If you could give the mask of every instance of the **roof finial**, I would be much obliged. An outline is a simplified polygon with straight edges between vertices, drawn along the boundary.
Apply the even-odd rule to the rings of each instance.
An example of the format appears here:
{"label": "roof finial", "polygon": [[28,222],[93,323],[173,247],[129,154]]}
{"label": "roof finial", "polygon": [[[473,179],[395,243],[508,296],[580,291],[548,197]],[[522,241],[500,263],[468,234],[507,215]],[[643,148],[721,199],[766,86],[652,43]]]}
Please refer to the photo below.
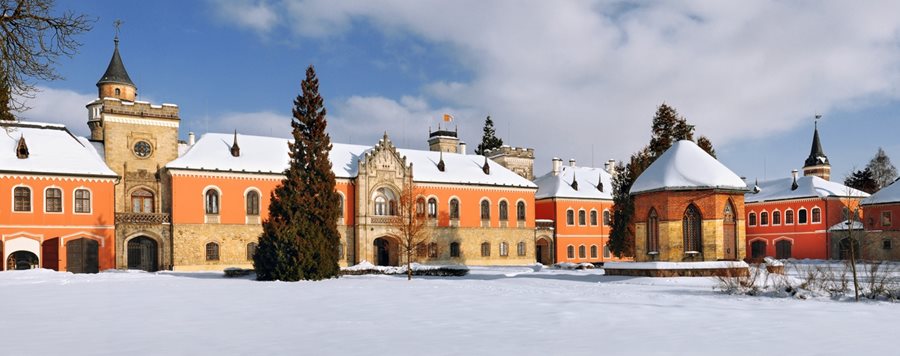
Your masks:
{"label": "roof finial", "polygon": [[19,139],[17,145],[16,151],[16,155],[18,159],[27,159],[29,155],[29,151],[26,142],[24,138],[24,134],[22,134]]}
{"label": "roof finial", "polygon": [[444,172],[445,170],[445,163],[443,159],[443,151],[440,151],[440,159],[437,165],[437,168],[440,170],[438,171]]}
{"label": "roof finial", "polygon": [[485,155],[485,158],[484,163],[482,168],[484,173],[488,175],[490,174],[490,167],[488,163],[488,159]]}
{"label": "roof finial", "polygon": [[574,169],[573,171],[573,180],[571,184],[571,187],[575,190],[577,191],[578,189],[578,185],[576,175]]}
{"label": "roof finial", "polygon": [[120,27],[124,22],[120,19],[116,19],[113,23],[115,28],[115,36],[114,41],[116,48],[118,45],[119,41],[119,37]]}
{"label": "roof finial", "polygon": [[230,149],[231,155],[234,157],[239,157],[240,155],[240,148],[237,141],[237,132],[235,128],[234,134],[233,143]]}

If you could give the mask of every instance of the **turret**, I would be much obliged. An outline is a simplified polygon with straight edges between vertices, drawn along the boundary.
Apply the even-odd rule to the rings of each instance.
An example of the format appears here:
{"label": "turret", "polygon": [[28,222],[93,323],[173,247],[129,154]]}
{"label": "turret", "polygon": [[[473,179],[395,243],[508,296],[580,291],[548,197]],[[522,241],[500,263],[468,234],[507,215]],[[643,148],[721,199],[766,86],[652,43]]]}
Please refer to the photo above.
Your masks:
{"label": "turret", "polygon": [[[817,176],[825,180],[830,180],[830,163],[822,148],[817,128],[817,123],[816,121],[810,154],[806,160],[803,169],[804,176]],[[817,121],[822,115],[816,115]]]}
{"label": "turret", "polygon": [[118,50],[119,40],[117,34],[114,40],[115,45],[113,54],[109,64],[104,74],[97,83],[98,91],[98,97],[101,98],[111,97],[126,101],[135,101],[137,93],[136,86],[131,80],[125,68]]}

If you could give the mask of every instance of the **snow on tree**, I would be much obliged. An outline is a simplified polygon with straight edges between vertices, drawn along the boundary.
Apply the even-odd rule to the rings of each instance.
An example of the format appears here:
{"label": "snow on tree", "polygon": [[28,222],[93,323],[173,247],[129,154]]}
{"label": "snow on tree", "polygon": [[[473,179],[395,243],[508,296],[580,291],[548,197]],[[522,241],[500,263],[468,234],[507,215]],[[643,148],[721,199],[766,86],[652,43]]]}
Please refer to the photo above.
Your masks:
{"label": "snow on tree", "polygon": [[329,156],[332,147],[329,136],[325,131],[327,124],[324,102],[318,91],[318,81],[314,69],[311,65],[306,72],[306,79],[301,82],[301,94],[294,100],[293,119],[291,123],[293,140],[289,144],[290,165],[281,184],[274,190],[269,208],[269,218],[263,222],[263,233],[260,237],[258,249],[254,257],[254,265],[259,280],[297,281],[302,279],[317,280],[338,277],[340,272],[338,265],[340,240],[336,225],[340,214],[340,196],[335,190],[335,178]]}
{"label": "snow on tree", "polygon": [[898,174],[897,170],[889,158],[881,147],[879,147],[875,157],[873,157],[865,168],[871,171],[872,177],[876,183],[877,187],[876,191],[888,186],[897,178]]}
{"label": "snow on tree", "polygon": [[475,154],[482,155],[491,150],[501,147],[503,143],[502,139],[496,137],[493,121],[492,121],[490,116],[487,116],[484,124],[482,142],[476,147]]}

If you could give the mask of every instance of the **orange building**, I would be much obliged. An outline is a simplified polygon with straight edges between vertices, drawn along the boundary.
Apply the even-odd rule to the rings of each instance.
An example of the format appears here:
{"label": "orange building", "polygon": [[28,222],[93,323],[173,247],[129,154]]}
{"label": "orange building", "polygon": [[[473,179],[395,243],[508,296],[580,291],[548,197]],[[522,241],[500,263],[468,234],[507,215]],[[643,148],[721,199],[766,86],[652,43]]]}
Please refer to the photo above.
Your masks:
{"label": "orange building", "polygon": [[535,216],[540,221],[545,221],[553,228],[546,231],[539,231],[536,242],[536,258],[538,262],[546,264],[561,262],[584,263],[601,263],[606,261],[619,260],[611,254],[607,244],[611,227],[611,216],[613,210],[612,189],[612,175],[608,170],[614,169],[614,162],[607,162],[607,170],[590,167],[577,167],[574,160],[570,160],[568,166],[563,166],[560,158],[553,158],[552,171],[534,180],[538,187],[535,197]]}
{"label": "orange building", "polygon": [[0,203],[0,238],[2,238],[3,270],[38,268],[38,267],[71,272],[94,272],[115,267],[114,218],[113,190],[118,177],[104,163],[92,144],[84,138],[76,138],[63,125],[17,122],[0,122],[0,130],[5,131],[0,137]]}
{"label": "orange building", "polygon": [[805,163],[803,177],[798,177],[798,171],[793,171],[792,177],[759,182],[755,190],[746,194],[747,248],[749,258],[757,260],[767,256],[778,258],[817,259],[840,258],[840,252],[834,250],[829,241],[829,230],[834,226],[838,231],[848,218],[848,212],[857,208],[861,199],[869,196],[867,193],[830,181],[830,164],[822,149],[817,128],[815,128],[811,152]]}
{"label": "orange building", "polygon": [[[857,243],[856,247],[860,247],[860,254],[863,259],[872,260],[889,260],[896,261],[900,260],[900,220],[896,224],[894,217],[900,218],[900,183],[895,182],[860,202],[866,218],[862,220],[865,232],[860,240],[859,235],[855,236]],[[839,240],[838,245],[842,255],[847,255],[851,239],[844,237]]]}

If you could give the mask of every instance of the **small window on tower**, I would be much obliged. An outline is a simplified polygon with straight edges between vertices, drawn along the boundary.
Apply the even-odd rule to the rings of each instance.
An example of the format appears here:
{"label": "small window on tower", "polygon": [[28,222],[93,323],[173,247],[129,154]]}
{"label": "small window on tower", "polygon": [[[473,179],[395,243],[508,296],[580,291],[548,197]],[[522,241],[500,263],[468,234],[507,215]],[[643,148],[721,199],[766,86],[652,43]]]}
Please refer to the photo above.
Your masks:
{"label": "small window on tower", "polygon": [[115,88],[115,95],[117,96],[121,94],[121,92],[119,88]]}

